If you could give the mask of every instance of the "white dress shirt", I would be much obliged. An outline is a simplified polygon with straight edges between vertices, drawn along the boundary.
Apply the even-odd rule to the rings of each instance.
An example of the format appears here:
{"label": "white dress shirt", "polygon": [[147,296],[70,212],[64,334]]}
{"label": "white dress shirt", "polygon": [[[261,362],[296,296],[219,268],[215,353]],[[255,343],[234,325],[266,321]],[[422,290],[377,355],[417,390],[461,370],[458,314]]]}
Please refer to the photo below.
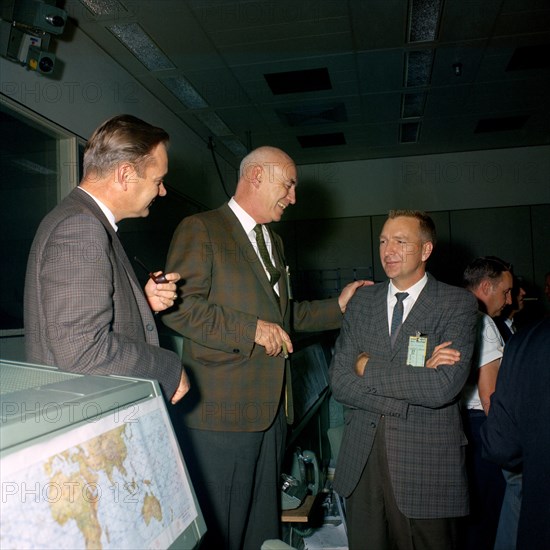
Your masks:
{"label": "white dress shirt", "polygon": [[[235,200],[233,196],[227,204],[237,217],[249,239],[264,269],[267,278],[270,279],[270,275],[265,266],[261,257],[256,240],[256,234],[254,231],[254,227],[258,224]],[[269,233],[264,225],[262,223],[262,230],[268,251],[274,267],[276,265],[272,251],[272,245]],[[277,282],[273,287],[278,296],[279,294],[279,286]]]}
{"label": "white dress shirt", "polygon": [[400,290],[396,288],[391,280],[388,286],[387,305],[388,323],[389,333],[391,330],[391,325],[394,307],[397,301],[395,294],[399,292],[407,292],[408,296],[403,301],[403,318],[402,322],[404,322],[421,292],[425,286],[428,280],[427,274],[423,274],[425,275],[416,283],[409,288],[404,290]]}

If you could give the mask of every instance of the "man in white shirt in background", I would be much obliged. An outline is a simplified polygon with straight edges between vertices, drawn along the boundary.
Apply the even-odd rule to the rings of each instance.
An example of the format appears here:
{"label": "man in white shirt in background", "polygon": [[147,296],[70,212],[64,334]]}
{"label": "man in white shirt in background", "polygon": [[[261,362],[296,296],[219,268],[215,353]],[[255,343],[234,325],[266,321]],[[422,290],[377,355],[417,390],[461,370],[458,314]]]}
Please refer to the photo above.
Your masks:
{"label": "man in white shirt in background", "polygon": [[506,305],[511,304],[511,294],[513,279],[510,265],[495,256],[474,259],[466,268],[464,274],[465,287],[477,297],[480,310],[476,348],[472,362],[472,371],[463,393],[465,431],[469,441],[467,464],[470,481],[470,514],[465,532],[464,548],[470,550],[493,549],[505,487],[505,481],[500,467],[481,458],[481,447],[480,430],[486,419],[490,405],[490,397],[495,392],[496,382],[504,347],[504,342],[492,318],[498,316]]}

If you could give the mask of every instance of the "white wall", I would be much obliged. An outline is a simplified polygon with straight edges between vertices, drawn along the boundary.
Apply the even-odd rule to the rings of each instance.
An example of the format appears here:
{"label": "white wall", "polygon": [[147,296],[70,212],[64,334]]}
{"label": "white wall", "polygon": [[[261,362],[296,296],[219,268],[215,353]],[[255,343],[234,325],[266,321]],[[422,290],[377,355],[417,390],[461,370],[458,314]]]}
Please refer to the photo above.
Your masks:
{"label": "white wall", "polygon": [[550,203],[550,146],[421,156],[312,165],[300,167],[297,205],[285,213],[285,219],[306,219],[335,218],[384,214],[390,209],[401,208],[412,208],[430,211],[453,210]]}

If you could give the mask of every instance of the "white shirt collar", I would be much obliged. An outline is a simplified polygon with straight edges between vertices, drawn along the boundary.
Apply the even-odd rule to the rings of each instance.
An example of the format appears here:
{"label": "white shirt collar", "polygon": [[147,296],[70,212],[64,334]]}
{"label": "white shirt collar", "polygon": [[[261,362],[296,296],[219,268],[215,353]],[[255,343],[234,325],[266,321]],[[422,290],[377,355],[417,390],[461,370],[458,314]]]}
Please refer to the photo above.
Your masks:
{"label": "white shirt collar", "polygon": [[255,220],[239,205],[233,196],[228,203],[228,205],[234,213],[243,227],[243,228],[248,236],[257,224]]}
{"label": "white shirt collar", "polygon": [[104,214],[115,231],[115,232],[119,230],[116,224],[115,216],[107,206],[93,195],[86,190],[81,187],[77,188],[89,195],[93,199]]}
{"label": "white shirt collar", "polygon": [[[253,230],[257,223],[235,200],[233,196],[228,203],[228,205],[240,222],[260,261],[265,271],[267,277],[270,277],[259,253],[256,239],[256,235]],[[263,229],[264,238],[273,263],[275,266],[275,261],[273,255],[271,239],[269,233],[264,226]],[[279,281],[273,287],[276,293],[279,294]]]}
{"label": "white shirt collar", "polygon": [[407,289],[401,290],[396,288],[391,280],[389,281],[387,299],[387,310],[389,325],[390,327],[394,307],[397,300],[395,296],[396,292],[407,292],[408,296],[404,299],[403,304],[404,309],[403,312],[403,320],[404,322],[408,315],[426,284],[427,284],[428,278],[426,272],[423,277],[416,283]]}
{"label": "white shirt collar", "polygon": [[413,304],[415,302],[426,284],[428,280],[427,274],[424,273],[423,277],[416,283],[407,289],[401,290],[397,289],[394,285],[390,279],[388,290],[388,296],[395,298],[395,293],[400,292],[406,292],[410,295],[406,299],[407,301],[412,300]]}

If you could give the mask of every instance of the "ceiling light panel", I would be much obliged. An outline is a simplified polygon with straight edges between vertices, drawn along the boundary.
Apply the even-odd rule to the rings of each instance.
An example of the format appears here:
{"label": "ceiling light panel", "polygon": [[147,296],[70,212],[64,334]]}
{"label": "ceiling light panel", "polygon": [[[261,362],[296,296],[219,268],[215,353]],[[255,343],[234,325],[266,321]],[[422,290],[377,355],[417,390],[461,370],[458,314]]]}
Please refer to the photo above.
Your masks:
{"label": "ceiling light panel", "polygon": [[442,4],[442,0],[411,0],[409,4],[409,16],[408,43],[430,42],[436,40],[438,33],[439,23]]}
{"label": "ceiling light panel", "polygon": [[415,143],[419,140],[420,126],[420,122],[411,122],[409,123],[404,123],[400,125],[400,143]]}
{"label": "ceiling light panel", "polygon": [[418,92],[416,93],[409,93],[403,95],[402,109],[402,118],[410,118],[419,117],[423,116],[426,101],[427,93],[425,92]]}
{"label": "ceiling light panel", "polygon": [[219,139],[230,151],[234,153],[237,158],[242,158],[248,154],[248,151],[244,145],[236,138],[232,137],[223,137]]}
{"label": "ceiling light panel", "polygon": [[116,0],[81,0],[82,4],[83,4],[93,13],[98,16],[112,15],[127,12],[126,8],[122,4]]}
{"label": "ceiling light panel", "polygon": [[153,41],[138,23],[129,23],[127,24],[120,24],[112,25],[107,27],[140,61],[148,70],[153,71],[170,69],[174,69],[175,66]]}
{"label": "ceiling light panel", "polygon": [[433,51],[430,49],[425,49],[421,50],[415,50],[407,51],[405,63],[406,68],[405,85],[407,87],[426,86],[430,83],[433,61]]}
{"label": "ceiling light panel", "polygon": [[203,109],[208,107],[208,104],[189,82],[186,78],[180,75],[180,76],[165,78],[160,78],[159,81],[182,103],[189,109]]}
{"label": "ceiling light panel", "polygon": [[217,136],[225,136],[233,134],[233,133],[216,113],[211,111],[198,111],[193,115],[198,119],[210,130]]}

